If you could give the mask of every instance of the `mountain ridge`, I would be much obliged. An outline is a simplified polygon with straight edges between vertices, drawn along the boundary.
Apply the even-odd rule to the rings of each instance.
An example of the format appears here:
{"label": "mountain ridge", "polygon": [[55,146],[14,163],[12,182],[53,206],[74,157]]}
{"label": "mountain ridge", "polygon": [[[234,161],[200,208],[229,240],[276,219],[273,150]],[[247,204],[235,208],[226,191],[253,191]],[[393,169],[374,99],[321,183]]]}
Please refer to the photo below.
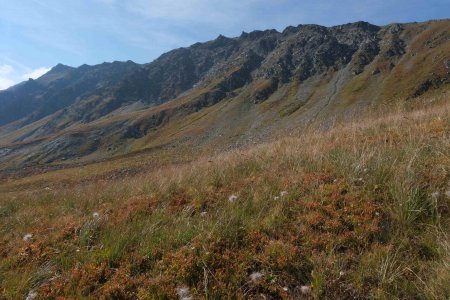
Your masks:
{"label": "mountain ridge", "polygon": [[[314,25],[289,26],[281,32],[274,30],[255,31],[231,38],[220,35],[214,40],[176,49],[163,54],[151,63],[137,64],[131,61],[85,65],[75,68],[59,64],[38,80],[31,80],[0,93],[0,146],[6,154],[0,155],[0,163],[10,160],[19,165],[50,163],[70,159],[82,159],[95,160],[167,144],[186,147],[190,144],[205,143],[223,149],[233,145],[264,140],[271,135],[317,121],[332,124],[336,118],[347,118],[368,106],[394,102],[411,101],[425,94],[448,91],[449,39],[449,20],[418,23],[394,24],[378,26],[365,22],[358,22],[329,27]],[[217,133],[230,137],[227,141],[217,141]],[[211,115],[199,119],[195,116],[209,111]],[[416,70],[415,74],[409,73],[410,68]]]}

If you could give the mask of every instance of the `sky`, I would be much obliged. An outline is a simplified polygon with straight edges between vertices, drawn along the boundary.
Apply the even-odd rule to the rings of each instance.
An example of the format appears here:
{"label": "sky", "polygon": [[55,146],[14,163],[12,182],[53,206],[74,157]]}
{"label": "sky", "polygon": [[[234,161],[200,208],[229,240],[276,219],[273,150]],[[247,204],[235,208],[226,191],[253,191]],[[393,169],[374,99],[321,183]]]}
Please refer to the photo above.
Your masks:
{"label": "sky", "polygon": [[275,29],[281,31],[289,25],[308,24],[317,24],[329,26],[363,20],[379,25],[400,22],[424,21],[434,19],[450,18],[450,0],[293,0],[0,0],[0,90],[31,78],[38,78],[56,64],[61,63],[75,67],[84,64],[94,64],[117,60],[123,61],[130,60],[140,63],[150,62],[166,51],[213,39],[220,34],[231,37],[240,35],[242,31],[250,32],[254,30]]}

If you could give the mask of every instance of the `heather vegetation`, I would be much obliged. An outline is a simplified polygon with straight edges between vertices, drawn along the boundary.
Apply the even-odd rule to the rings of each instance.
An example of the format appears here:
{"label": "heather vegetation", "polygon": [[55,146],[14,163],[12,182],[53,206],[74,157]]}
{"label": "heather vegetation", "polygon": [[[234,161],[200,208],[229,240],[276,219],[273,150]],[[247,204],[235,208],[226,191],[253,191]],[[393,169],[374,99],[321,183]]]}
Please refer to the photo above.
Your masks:
{"label": "heather vegetation", "polygon": [[[103,177],[102,162],[86,176],[83,167],[12,180],[3,180],[0,185],[0,298],[30,298],[54,299],[58,297],[104,299],[217,299],[221,298],[348,299],[445,299],[450,296],[450,160],[449,141],[450,105],[445,96],[443,102],[427,107],[403,109],[335,125],[332,129],[309,128],[294,136],[243,150],[236,150],[182,164],[170,165],[127,176]],[[120,173],[125,162],[115,169],[108,164],[108,172]],[[84,174],[78,182],[74,174]]]}

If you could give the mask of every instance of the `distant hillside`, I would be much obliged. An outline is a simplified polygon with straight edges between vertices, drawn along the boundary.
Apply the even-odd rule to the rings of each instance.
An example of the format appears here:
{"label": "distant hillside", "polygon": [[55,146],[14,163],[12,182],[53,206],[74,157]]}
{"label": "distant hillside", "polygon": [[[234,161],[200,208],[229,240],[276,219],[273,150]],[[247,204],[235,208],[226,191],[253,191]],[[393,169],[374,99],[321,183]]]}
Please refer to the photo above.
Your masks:
{"label": "distant hillside", "polygon": [[364,22],[360,22],[331,27],[308,25],[287,28],[282,32],[270,30],[245,33],[235,38],[220,36],[215,40],[168,52],[149,64],[139,65],[132,62],[118,62],[75,68],[59,65],[37,80],[29,80],[0,93],[0,165],[5,169],[54,163],[94,161],[144,150],[154,151],[171,148],[208,151],[219,151],[267,140],[272,136],[286,133],[314,122],[321,122],[328,126],[338,119],[347,119],[373,106],[415,101],[423,96],[449,94],[450,45],[450,19],[423,23],[395,24],[380,27]]}

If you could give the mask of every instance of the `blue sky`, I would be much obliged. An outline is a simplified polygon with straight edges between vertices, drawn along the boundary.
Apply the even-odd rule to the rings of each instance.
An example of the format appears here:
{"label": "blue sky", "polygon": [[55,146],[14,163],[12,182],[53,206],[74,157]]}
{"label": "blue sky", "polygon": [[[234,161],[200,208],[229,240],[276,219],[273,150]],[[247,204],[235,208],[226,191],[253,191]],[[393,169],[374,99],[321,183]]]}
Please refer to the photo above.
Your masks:
{"label": "blue sky", "polygon": [[37,78],[59,62],[76,67],[84,63],[93,64],[109,61],[130,59],[140,63],[150,62],[161,54],[174,48],[188,46],[198,41],[205,41],[216,38],[220,33],[229,36],[237,36],[243,31],[274,28],[280,30],[287,26],[309,23],[325,25],[334,25],[362,20],[380,25],[396,22],[422,21],[450,17],[450,0],[361,0],[357,1],[339,0],[187,0],[0,0],[0,90],[31,77]]}

